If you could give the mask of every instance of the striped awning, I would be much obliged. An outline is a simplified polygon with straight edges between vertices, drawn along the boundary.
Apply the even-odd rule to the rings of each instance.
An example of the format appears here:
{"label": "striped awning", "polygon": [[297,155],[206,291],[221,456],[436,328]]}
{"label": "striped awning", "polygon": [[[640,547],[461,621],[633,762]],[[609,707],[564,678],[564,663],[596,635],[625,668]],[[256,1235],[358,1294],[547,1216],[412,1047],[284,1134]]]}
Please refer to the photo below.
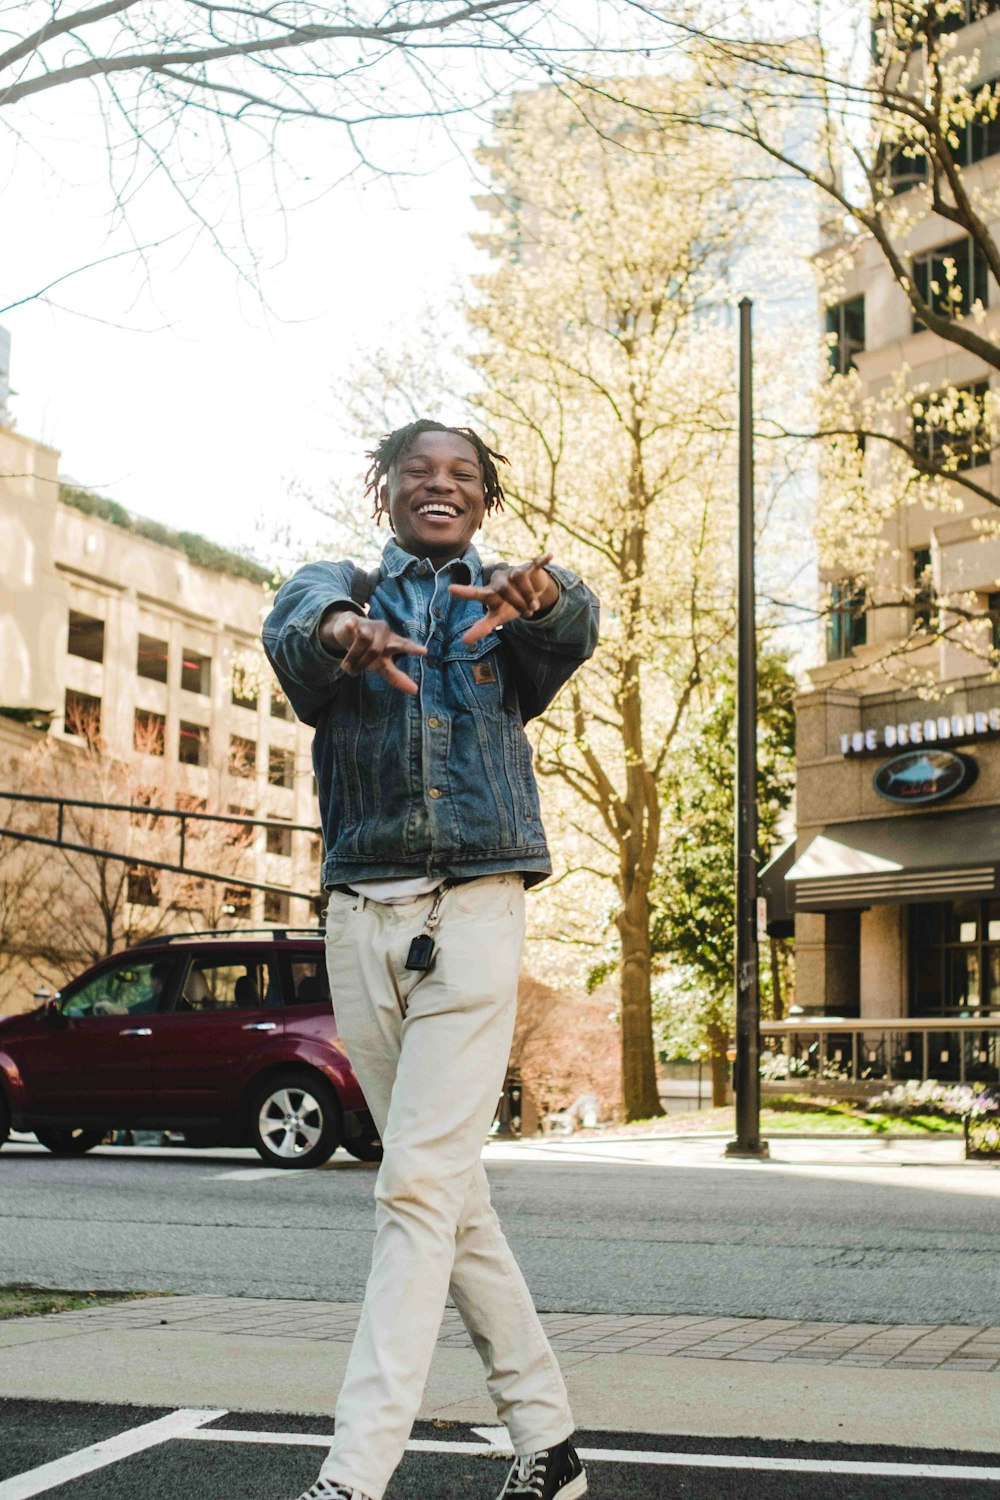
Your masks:
{"label": "striped awning", "polygon": [[808,911],[997,895],[1000,860],[1000,808],[982,808],[954,813],[901,814],[896,817],[830,825],[812,839],[785,876],[794,892],[794,909]]}

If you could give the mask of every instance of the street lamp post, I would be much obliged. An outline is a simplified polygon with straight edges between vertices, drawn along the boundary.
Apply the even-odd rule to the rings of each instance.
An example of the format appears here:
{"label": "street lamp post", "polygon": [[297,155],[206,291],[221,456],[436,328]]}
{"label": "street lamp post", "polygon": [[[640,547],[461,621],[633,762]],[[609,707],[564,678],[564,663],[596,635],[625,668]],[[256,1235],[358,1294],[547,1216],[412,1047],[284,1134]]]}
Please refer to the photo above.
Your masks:
{"label": "street lamp post", "polygon": [[736,1056],[734,1078],[736,1101],[736,1139],[727,1144],[726,1156],[763,1158],[769,1155],[767,1144],[760,1139],[760,1018],[757,913],[757,680],[754,558],[752,334],[752,301],[744,297],[740,303],[738,640],[736,795],[736,943],[735,966],[736,990]]}

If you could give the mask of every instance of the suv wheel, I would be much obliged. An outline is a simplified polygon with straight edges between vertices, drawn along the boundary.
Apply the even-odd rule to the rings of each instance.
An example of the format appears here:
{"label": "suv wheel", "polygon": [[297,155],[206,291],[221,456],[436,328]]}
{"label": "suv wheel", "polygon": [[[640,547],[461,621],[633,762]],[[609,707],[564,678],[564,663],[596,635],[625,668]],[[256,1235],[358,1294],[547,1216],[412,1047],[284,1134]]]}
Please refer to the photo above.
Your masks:
{"label": "suv wheel", "polygon": [[248,1121],[251,1142],[263,1160],[272,1166],[282,1168],[308,1168],[317,1166],[328,1160],[339,1144],[339,1108],[335,1092],[320,1076],[309,1072],[292,1070],[273,1077],[254,1093],[249,1106]]}
{"label": "suv wheel", "polygon": [[106,1132],[99,1130],[89,1130],[82,1128],[54,1128],[35,1128],[34,1133],[39,1143],[52,1153],[61,1156],[70,1156],[81,1155],[100,1144],[104,1140]]}
{"label": "suv wheel", "polygon": [[3,1088],[0,1086],[0,1148],[6,1141],[10,1132],[10,1114]]}

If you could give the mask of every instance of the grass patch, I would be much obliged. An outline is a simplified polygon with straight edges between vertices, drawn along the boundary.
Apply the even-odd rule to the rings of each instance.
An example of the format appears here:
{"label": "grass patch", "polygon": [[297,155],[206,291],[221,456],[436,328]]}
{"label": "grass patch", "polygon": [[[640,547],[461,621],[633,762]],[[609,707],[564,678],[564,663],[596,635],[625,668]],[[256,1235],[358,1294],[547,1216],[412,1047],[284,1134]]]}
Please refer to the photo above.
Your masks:
{"label": "grass patch", "polygon": [[163,1294],[137,1291],[112,1292],[100,1291],[78,1291],[37,1287],[17,1283],[0,1285],[0,1320],[81,1310],[114,1303]]}
{"label": "grass patch", "polygon": [[[787,1134],[833,1134],[856,1137],[895,1135],[919,1138],[931,1135],[960,1136],[963,1128],[961,1120],[928,1114],[903,1117],[866,1110],[863,1103],[830,1098],[791,1095],[762,1097],[761,1132],[764,1136]],[[607,1127],[609,1133],[622,1136],[670,1136],[702,1131],[735,1131],[735,1112],[732,1105],[720,1108],[704,1109]]]}

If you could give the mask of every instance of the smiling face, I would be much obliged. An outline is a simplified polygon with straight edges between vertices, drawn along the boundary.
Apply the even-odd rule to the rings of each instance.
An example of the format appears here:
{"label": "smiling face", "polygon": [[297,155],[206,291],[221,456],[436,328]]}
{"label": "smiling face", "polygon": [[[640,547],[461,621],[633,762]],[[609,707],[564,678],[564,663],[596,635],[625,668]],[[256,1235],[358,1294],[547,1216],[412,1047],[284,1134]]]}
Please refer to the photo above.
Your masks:
{"label": "smiling face", "polygon": [[485,511],[484,479],[476,450],[470,442],[457,433],[430,431],[419,433],[390,471],[383,492],[396,540],[404,550],[439,563],[462,556],[482,523]]}

